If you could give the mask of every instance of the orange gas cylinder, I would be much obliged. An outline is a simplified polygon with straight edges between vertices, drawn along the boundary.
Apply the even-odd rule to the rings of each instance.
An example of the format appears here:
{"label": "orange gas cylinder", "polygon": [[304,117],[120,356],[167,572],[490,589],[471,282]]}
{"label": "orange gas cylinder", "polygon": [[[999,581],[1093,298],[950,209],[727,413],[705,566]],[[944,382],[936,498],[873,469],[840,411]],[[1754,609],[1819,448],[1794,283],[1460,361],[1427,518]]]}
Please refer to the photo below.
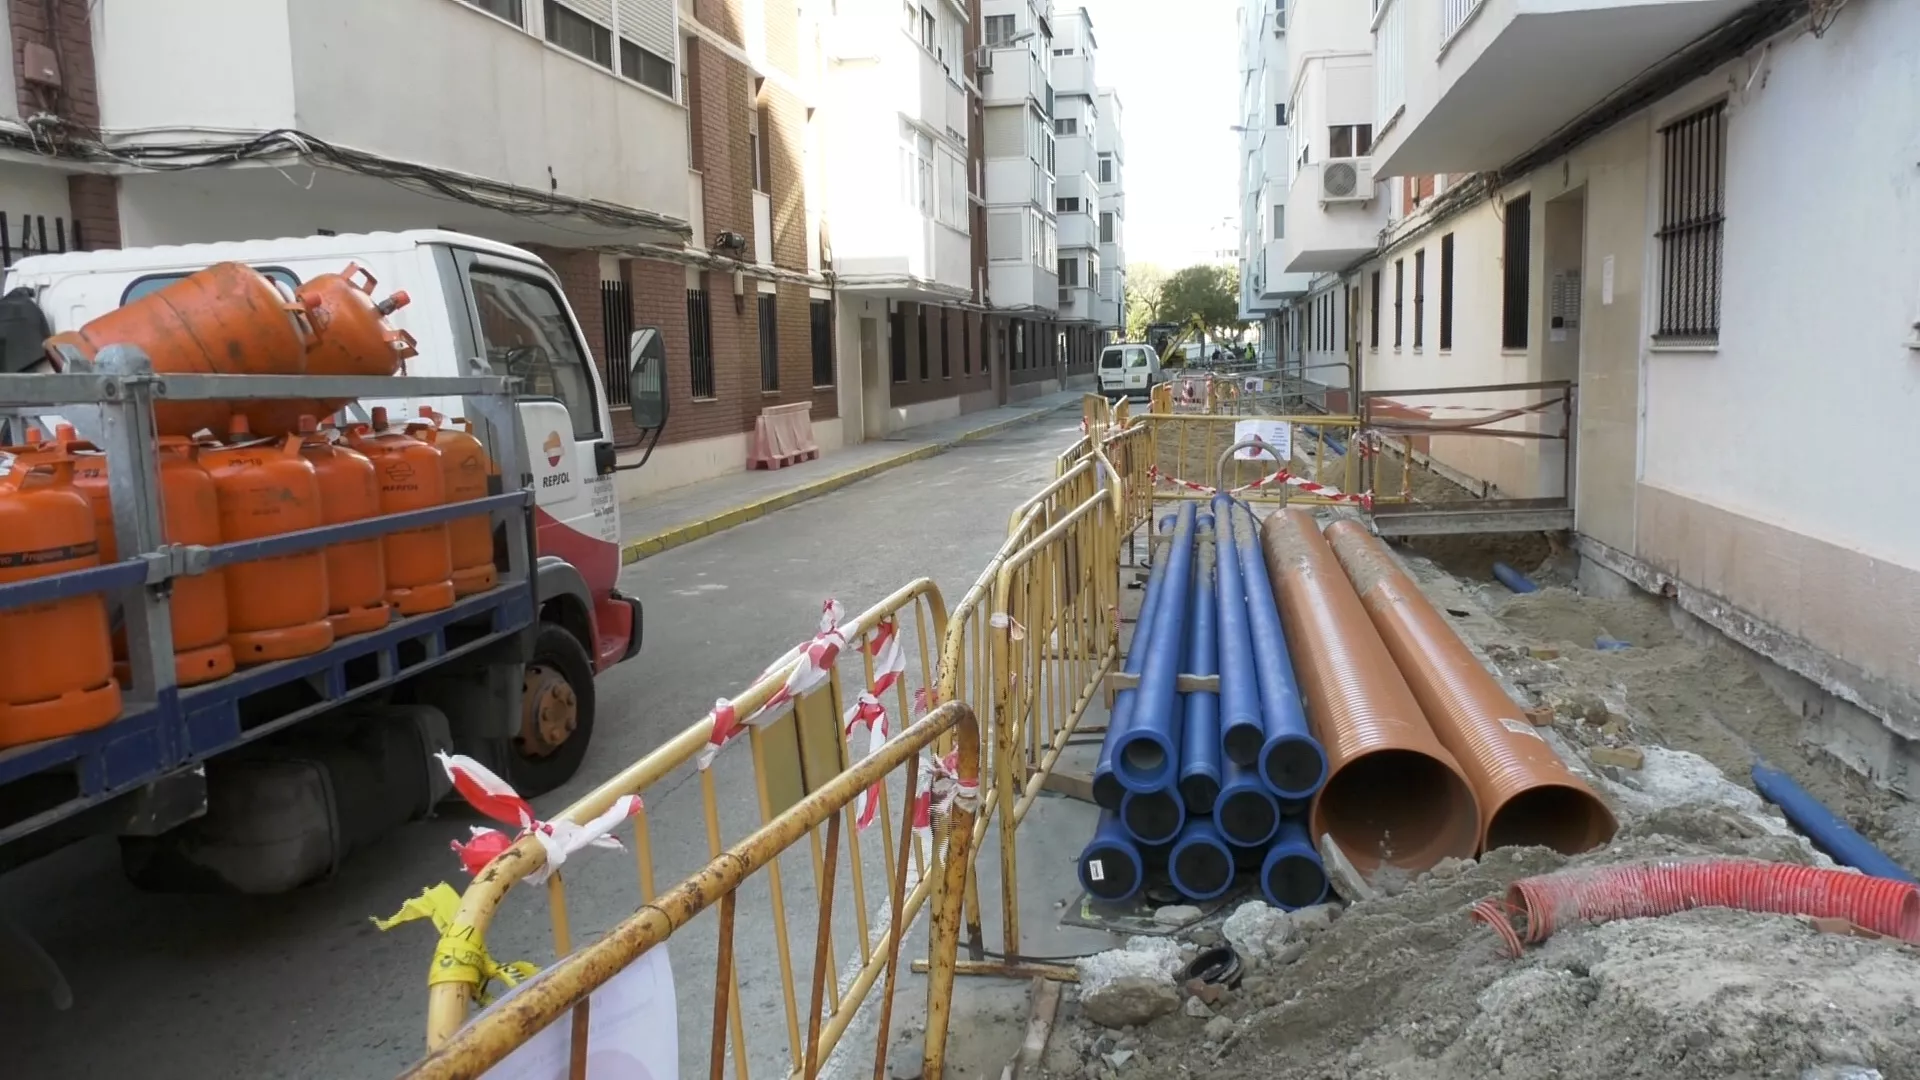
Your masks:
{"label": "orange gas cylinder", "polygon": [[[464,418],[449,418],[434,412],[430,406],[421,406],[421,419],[409,425],[409,433],[428,441],[441,452],[446,502],[455,503],[484,498],[489,494],[493,464],[480,440],[472,434],[472,425]],[[449,523],[455,591],[461,597],[490,589],[497,583],[498,573],[495,565],[492,522],[488,515],[480,514]]]}
{"label": "orange gas cylinder", "polygon": [[[90,360],[108,345],[135,344],[147,353],[156,372],[191,374],[304,374],[307,353],[315,337],[306,309],[289,291],[245,265],[229,262],[217,264],[92,320],[76,331],[55,335],[46,342],[57,368],[65,364],[59,348],[67,346]],[[161,434],[190,435],[201,429],[225,431],[234,407],[225,401],[157,402],[154,415]],[[318,412],[332,412],[346,403],[340,401]]]}
{"label": "orange gas cylinder", "polygon": [[[227,676],[236,668],[229,642],[224,571],[216,569],[207,573],[174,579],[170,608],[177,683],[185,687]],[[158,442],[164,536],[167,543],[212,546],[221,541],[217,501],[213,480],[196,460],[194,444],[184,438],[163,437]],[[94,510],[101,562],[118,561],[108,484],[108,460],[93,444],[79,440],[71,425],[57,427],[55,445],[74,460],[74,487],[88,498]],[[116,660],[126,660],[125,632],[116,632],[113,643]]]}
{"label": "orange gas cylinder", "polygon": [[[379,478],[382,513],[393,513],[439,506],[445,501],[441,453],[432,446],[390,425],[385,408],[374,408],[372,429],[357,427],[348,434],[352,446],[373,461]],[[445,609],[455,601],[449,531],[446,524],[389,532],[384,538],[388,601],[404,616]]]}
{"label": "orange gas cylinder", "polygon": [[[378,630],[389,624],[383,545],[379,536],[332,545],[326,549],[326,559],[330,618],[336,638]],[[373,464],[363,455],[338,441],[338,432],[320,432],[311,416],[301,418],[302,456],[312,465],[319,485],[322,515],[327,525],[377,517],[381,512],[380,489]]]}
{"label": "orange gas cylinder", "polygon": [[[326,649],[335,640],[329,616],[325,552],[315,550],[234,564],[225,569],[230,625],[229,641],[240,664],[253,664],[307,655]],[[323,524],[319,483],[312,465],[302,456],[300,438],[253,438],[242,416],[233,417],[228,444],[200,449],[200,459],[216,484],[222,541],[229,542],[270,537]]]}
{"label": "orange gas cylinder", "polygon": [[[95,594],[29,605],[0,613],[0,747],[19,745],[93,729],[109,724],[121,711],[120,689],[114,678],[105,599]],[[19,582],[100,565],[93,511],[86,497],[73,488],[73,461],[55,452],[36,455],[38,462],[0,454],[0,585]]]}
{"label": "orange gas cylinder", "polygon": [[[417,354],[416,343],[411,334],[390,326],[385,317],[410,302],[403,290],[377,303],[371,296],[377,280],[355,262],[340,273],[319,275],[295,289],[295,296],[306,309],[316,337],[306,359],[306,375],[393,376],[404,360]],[[297,430],[300,415],[325,416],[339,409],[341,402],[323,400],[252,402],[243,406],[253,430],[267,432]]]}

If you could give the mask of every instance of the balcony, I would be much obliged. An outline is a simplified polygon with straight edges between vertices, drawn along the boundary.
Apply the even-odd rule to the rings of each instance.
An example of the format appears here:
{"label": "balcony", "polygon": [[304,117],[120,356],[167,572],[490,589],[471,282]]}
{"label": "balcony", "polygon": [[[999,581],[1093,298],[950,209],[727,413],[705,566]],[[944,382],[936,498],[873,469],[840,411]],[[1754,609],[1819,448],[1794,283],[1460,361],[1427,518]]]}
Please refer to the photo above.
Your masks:
{"label": "balcony", "polygon": [[[243,4],[96,4],[95,17],[103,127],[130,134],[121,141],[176,140],[184,130],[245,132],[297,129],[354,150],[566,197],[646,210],[683,224],[688,218],[686,111],[672,100],[471,6],[447,0],[251,0]],[[672,230],[567,223],[568,228],[521,227],[519,237],[578,245],[599,240],[659,240]],[[494,214],[498,232],[522,220],[489,210],[458,215],[451,211],[419,221],[485,229],[481,214]],[[260,196],[290,193],[285,177],[270,169],[234,171],[257,176]],[[673,0],[644,0],[671,20]],[[223,190],[245,201],[253,198],[228,179]],[[396,202],[406,195],[384,185]],[[669,37],[664,54],[678,53]]]}
{"label": "balcony", "polygon": [[1378,77],[1380,115],[1373,151],[1382,176],[1494,170],[1514,160],[1615,90],[1756,0],[1387,0],[1375,20],[1375,54],[1383,68]]}
{"label": "balcony", "polygon": [[1098,319],[1097,303],[1097,295],[1094,289],[1085,285],[1071,287],[1063,286],[1057,289],[1058,314],[1061,319],[1074,321],[1093,322]]}
{"label": "balcony", "polygon": [[1285,273],[1336,272],[1374,251],[1387,220],[1388,203],[1365,158],[1317,162],[1299,169],[1286,200]]}
{"label": "balcony", "polygon": [[1058,95],[1074,94],[1093,95],[1097,89],[1095,80],[1093,58],[1083,55],[1053,56],[1052,61],[1053,84]]}
{"label": "balcony", "polygon": [[996,262],[989,265],[989,295],[993,307],[1015,311],[1040,311],[1050,313],[1058,311],[1059,297],[1056,272],[1026,262]]}
{"label": "balcony", "polygon": [[986,161],[986,190],[988,203],[995,206],[1028,203],[1051,213],[1054,208],[1055,188],[1053,179],[1042,166],[1027,158],[993,158]]}
{"label": "balcony", "polygon": [[1011,105],[1031,101],[1045,105],[1049,96],[1049,75],[1039,60],[1024,46],[1003,47],[988,50],[990,68],[986,69],[981,93],[986,105]]}
{"label": "balcony", "polygon": [[1069,248],[1090,249],[1098,247],[1097,236],[1097,220],[1094,212],[1083,209],[1078,212],[1066,212],[1058,215],[1058,247],[1064,251]]}

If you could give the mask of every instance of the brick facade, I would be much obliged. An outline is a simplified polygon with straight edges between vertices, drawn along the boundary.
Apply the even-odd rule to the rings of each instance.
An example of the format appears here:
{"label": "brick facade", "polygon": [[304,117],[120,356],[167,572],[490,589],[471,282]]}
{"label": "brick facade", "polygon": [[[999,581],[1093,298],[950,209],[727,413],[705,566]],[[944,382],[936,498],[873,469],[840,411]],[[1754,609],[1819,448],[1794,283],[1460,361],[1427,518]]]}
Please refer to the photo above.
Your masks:
{"label": "brick facade", "polygon": [[[899,302],[898,307],[905,315],[907,364],[905,381],[893,381],[890,390],[890,403],[895,406],[906,406],[989,390],[997,384],[980,362],[982,325],[989,320],[978,313],[948,306]],[[922,378],[918,318],[927,319],[926,376]],[[944,355],[941,332],[943,311],[946,330]]]}
{"label": "brick facade", "polygon": [[[93,137],[101,124],[89,0],[3,0],[7,3],[16,94],[23,118],[48,113],[66,120],[73,136]],[[106,175],[76,174],[68,176],[70,216],[80,234],[78,247],[91,250],[121,246],[117,179]],[[26,80],[25,50],[29,43],[45,45],[54,51],[60,74],[60,88],[51,91]]]}
{"label": "brick facade", "polygon": [[118,209],[119,182],[116,177],[96,174],[75,174],[68,177],[69,197],[72,217],[80,233],[80,247],[86,250],[115,249],[121,247],[121,233]]}

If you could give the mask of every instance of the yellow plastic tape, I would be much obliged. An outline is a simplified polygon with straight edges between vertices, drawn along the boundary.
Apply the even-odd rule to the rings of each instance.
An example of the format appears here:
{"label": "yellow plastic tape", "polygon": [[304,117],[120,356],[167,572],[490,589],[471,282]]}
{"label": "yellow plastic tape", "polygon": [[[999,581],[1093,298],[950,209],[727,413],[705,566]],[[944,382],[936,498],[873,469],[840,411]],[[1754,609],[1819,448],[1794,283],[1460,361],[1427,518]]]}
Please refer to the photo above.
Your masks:
{"label": "yellow plastic tape", "polygon": [[538,972],[537,966],[527,961],[497,962],[489,955],[480,931],[473,926],[456,922],[461,896],[453,887],[444,882],[423,890],[422,894],[405,902],[395,915],[386,919],[372,918],[377,929],[385,931],[402,924],[424,919],[430,920],[441,935],[436,947],[428,980],[430,986],[446,983],[462,983],[473,987],[477,1001],[484,1006],[492,1000],[486,988],[496,980],[509,988]]}

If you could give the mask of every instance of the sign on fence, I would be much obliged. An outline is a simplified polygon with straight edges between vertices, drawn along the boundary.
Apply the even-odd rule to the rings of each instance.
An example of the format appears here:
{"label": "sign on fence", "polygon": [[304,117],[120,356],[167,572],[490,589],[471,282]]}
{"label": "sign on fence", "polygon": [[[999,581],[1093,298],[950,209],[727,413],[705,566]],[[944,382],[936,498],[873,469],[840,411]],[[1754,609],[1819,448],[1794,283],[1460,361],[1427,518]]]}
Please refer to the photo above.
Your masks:
{"label": "sign on fence", "polygon": [[1263,458],[1270,459],[1283,466],[1291,460],[1291,425],[1285,421],[1266,419],[1248,419],[1235,422],[1234,442],[1245,441],[1256,437],[1273,449],[1265,451],[1251,447],[1244,447],[1235,451],[1234,456],[1237,460],[1257,460]]}
{"label": "sign on fence", "polygon": [[[673,979],[665,944],[652,948],[590,995],[586,1080],[678,1080],[677,1020]],[[571,1045],[571,1017],[564,1017],[533,1036],[484,1074],[486,1080],[568,1080]],[[513,998],[509,993],[491,1008],[497,1009]]]}

